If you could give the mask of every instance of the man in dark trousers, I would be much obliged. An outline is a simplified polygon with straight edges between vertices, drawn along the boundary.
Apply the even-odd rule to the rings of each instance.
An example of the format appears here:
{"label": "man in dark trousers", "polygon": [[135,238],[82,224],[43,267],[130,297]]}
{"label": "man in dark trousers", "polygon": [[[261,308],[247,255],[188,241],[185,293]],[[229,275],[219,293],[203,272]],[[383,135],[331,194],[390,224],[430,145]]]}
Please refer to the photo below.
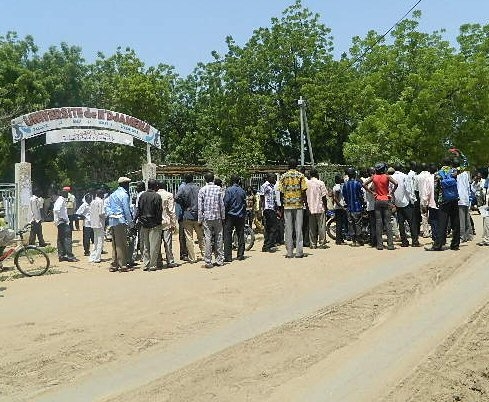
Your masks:
{"label": "man in dark trousers", "polygon": [[244,229],[246,213],[246,193],[240,185],[240,179],[236,174],[230,177],[232,185],[226,189],[224,199],[225,213],[226,211],[224,229],[224,262],[232,262],[232,237],[233,230],[236,230],[238,243],[237,260],[244,260],[245,241],[244,243]]}
{"label": "man in dark trousers", "polygon": [[158,257],[161,250],[162,234],[162,197],[155,191],[159,190],[157,181],[153,179],[148,179],[148,189],[140,196],[136,213],[136,221],[141,224],[141,234],[143,250],[143,270],[148,271],[153,271],[157,270]]}

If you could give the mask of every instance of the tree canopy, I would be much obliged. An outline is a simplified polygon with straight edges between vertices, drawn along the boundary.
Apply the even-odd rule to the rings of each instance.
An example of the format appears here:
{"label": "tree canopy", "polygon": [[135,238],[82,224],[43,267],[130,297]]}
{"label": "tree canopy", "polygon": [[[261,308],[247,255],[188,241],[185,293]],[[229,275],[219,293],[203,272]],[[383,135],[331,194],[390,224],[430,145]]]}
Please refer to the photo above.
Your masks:
{"label": "tree canopy", "polygon": [[[213,61],[198,64],[190,75],[182,78],[169,63],[147,67],[132,49],[119,49],[111,56],[100,54],[92,64],[82,58],[82,49],[62,43],[40,54],[31,35],[21,39],[12,31],[0,37],[0,150],[0,174],[4,181],[13,179],[13,164],[18,160],[19,146],[11,143],[10,118],[44,108],[66,106],[87,106],[114,110],[137,117],[159,129],[162,135],[162,151],[153,153],[156,163],[205,164],[220,174],[243,173],[252,165],[284,162],[290,157],[299,157],[300,129],[298,100],[301,96],[306,100],[312,146],[316,162],[345,163],[367,166],[379,160],[402,163],[414,160],[429,162],[439,160],[446,151],[443,144],[448,141],[462,149],[473,165],[487,164],[489,116],[489,25],[469,24],[461,26],[456,48],[443,38],[444,31],[428,33],[419,31],[420,11],[397,24],[387,38],[372,30],[364,38],[354,37],[349,51],[338,60],[333,57],[334,40],[330,29],[321,23],[319,15],[309,10],[298,0],[284,10],[280,17],[272,18],[269,26],[257,28],[241,47],[231,36],[226,38],[227,51],[223,55],[211,51]],[[119,174],[139,169],[145,158],[145,145],[135,142],[134,147],[100,143],[85,143],[44,145],[44,139],[40,137],[27,141],[27,160],[34,163],[33,176],[36,182],[74,182],[82,185],[113,180]]]}

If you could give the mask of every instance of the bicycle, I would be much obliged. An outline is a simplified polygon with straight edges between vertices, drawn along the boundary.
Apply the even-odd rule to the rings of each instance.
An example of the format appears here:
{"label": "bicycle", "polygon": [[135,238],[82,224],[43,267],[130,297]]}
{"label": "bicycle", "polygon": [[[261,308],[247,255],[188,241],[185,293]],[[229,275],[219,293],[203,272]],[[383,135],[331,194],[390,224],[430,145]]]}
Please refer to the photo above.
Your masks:
{"label": "bicycle", "polygon": [[[245,223],[244,230],[245,250],[248,251],[253,247],[255,240],[255,235],[254,231],[250,225],[246,224]],[[233,241],[232,245],[235,250],[238,248],[238,240],[237,236],[236,231],[233,231],[233,238],[232,236]]]}
{"label": "bicycle", "polygon": [[0,247],[1,256],[0,257],[0,271],[3,270],[3,261],[13,255],[14,257],[14,263],[17,269],[24,275],[29,277],[42,275],[47,272],[50,266],[50,259],[46,252],[37,246],[33,245],[28,245],[24,240],[24,234],[29,231],[31,225],[27,224],[24,228],[15,233],[20,237],[11,240],[19,243],[14,247],[5,250],[6,247]]}

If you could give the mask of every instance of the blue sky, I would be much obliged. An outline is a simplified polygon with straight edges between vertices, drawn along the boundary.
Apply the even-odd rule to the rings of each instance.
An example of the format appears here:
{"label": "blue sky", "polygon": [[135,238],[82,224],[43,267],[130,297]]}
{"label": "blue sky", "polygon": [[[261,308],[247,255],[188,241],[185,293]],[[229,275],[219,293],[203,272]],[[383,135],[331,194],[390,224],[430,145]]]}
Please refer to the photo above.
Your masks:
{"label": "blue sky", "polygon": [[[22,37],[28,34],[32,35],[41,52],[64,41],[71,45],[81,46],[86,61],[93,62],[99,50],[107,55],[113,54],[118,46],[131,46],[148,66],[160,63],[174,65],[178,74],[185,75],[190,73],[199,61],[209,62],[212,49],[224,54],[226,48],[224,40],[227,35],[231,35],[242,46],[251,36],[255,28],[270,26],[271,17],[280,17],[283,10],[294,2],[282,0],[182,0],[178,1],[156,0],[111,0],[44,0],[4,0],[1,7],[0,24],[0,36],[9,31],[16,31]],[[321,15],[322,22],[332,29],[336,56],[349,49],[353,35],[363,36],[372,28],[381,34],[392,26],[417,0],[303,0],[303,5]],[[421,30],[428,32],[445,28],[445,37],[454,43],[460,25],[466,23],[489,24],[489,0],[423,0],[417,8],[422,10]]]}

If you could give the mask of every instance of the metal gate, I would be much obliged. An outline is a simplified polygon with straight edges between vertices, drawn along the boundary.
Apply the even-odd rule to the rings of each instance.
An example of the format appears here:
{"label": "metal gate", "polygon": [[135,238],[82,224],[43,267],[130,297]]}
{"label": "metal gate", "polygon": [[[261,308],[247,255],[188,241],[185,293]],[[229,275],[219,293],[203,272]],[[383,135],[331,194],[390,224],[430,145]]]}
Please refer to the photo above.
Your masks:
{"label": "metal gate", "polygon": [[13,229],[17,229],[18,216],[17,205],[17,185],[14,183],[0,183],[0,211],[4,210],[3,211],[5,215],[5,220],[8,226]]}

